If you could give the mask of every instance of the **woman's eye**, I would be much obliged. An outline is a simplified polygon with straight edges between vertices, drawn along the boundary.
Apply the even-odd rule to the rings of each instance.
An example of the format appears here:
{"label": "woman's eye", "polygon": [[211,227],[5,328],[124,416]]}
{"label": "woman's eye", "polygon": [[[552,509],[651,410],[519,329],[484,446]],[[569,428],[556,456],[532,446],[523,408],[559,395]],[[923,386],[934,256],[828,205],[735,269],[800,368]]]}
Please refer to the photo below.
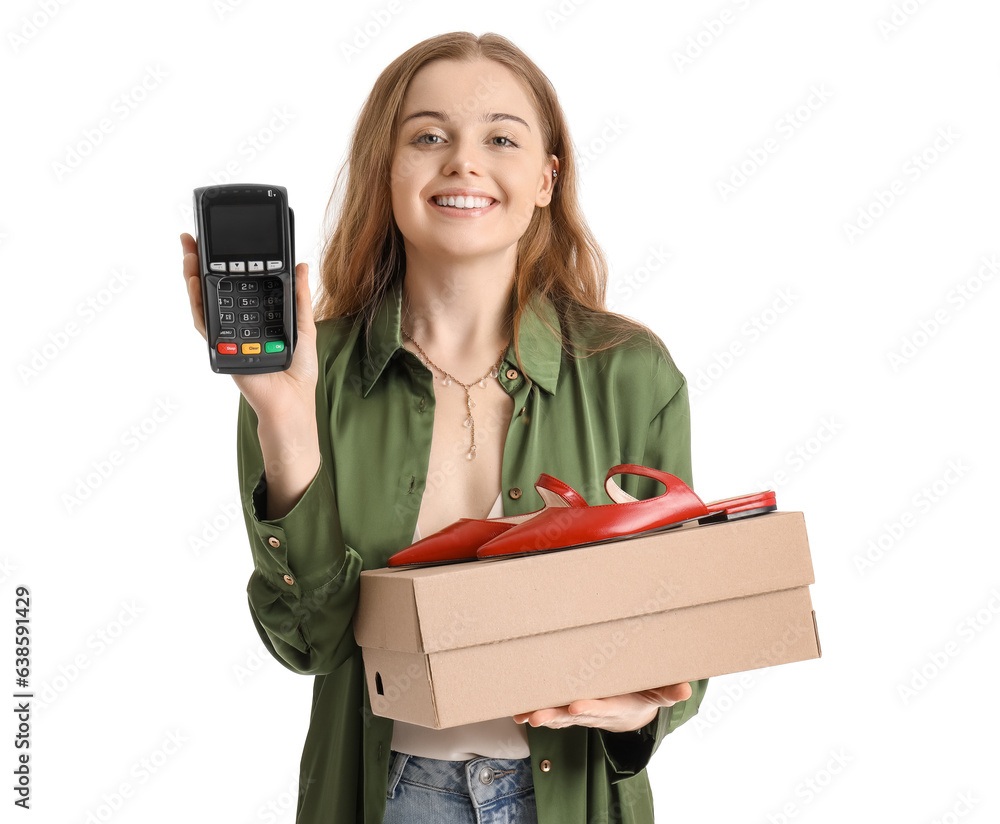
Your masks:
{"label": "woman's eye", "polygon": [[[439,145],[444,142],[444,138],[439,135],[431,133],[425,133],[414,138],[413,143],[420,145]],[[518,148],[518,144],[510,137],[502,135],[491,137],[492,144],[504,148]]]}

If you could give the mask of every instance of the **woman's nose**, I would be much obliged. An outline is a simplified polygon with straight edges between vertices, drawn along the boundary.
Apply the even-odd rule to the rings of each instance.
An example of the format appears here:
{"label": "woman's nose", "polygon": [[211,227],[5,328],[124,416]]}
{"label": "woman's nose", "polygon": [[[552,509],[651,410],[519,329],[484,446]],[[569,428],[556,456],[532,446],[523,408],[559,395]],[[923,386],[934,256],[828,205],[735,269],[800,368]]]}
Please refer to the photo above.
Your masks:
{"label": "woman's nose", "polygon": [[457,138],[453,143],[444,160],[444,165],[442,171],[445,175],[453,174],[464,175],[481,173],[481,161],[477,152],[477,148],[470,139]]}

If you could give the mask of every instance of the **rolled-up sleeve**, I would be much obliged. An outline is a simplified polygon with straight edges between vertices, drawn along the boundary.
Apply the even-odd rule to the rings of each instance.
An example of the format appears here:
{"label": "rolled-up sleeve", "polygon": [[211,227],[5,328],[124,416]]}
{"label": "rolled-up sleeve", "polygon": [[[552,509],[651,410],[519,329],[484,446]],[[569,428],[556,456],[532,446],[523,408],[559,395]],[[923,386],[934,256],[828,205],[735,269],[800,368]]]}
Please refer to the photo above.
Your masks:
{"label": "rolled-up sleeve", "polygon": [[[297,503],[284,517],[267,519],[267,480],[257,433],[257,415],[241,395],[239,408],[237,449],[241,498],[254,566],[247,588],[251,616],[264,643],[281,664],[301,674],[318,674],[330,672],[350,657],[356,649],[351,622],[357,599],[362,561],[359,554],[344,544],[331,473],[330,439],[328,431],[320,433],[321,462],[318,471]],[[320,427],[329,426],[325,386],[317,386],[317,413]]]}

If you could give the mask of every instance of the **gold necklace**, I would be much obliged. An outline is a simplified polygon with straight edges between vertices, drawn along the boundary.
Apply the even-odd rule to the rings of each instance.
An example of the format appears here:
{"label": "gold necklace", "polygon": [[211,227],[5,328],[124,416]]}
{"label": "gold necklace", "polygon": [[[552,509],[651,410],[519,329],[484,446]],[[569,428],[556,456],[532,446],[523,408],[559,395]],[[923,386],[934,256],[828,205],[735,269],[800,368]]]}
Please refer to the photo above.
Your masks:
{"label": "gold necklace", "polygon": [[471,446],[466,455],[467,460],[472,460],[476,457],[475,424],[472,409],[475,405],[470,393],[471,387],[477,384],[485,389],[486,378],[498,378],[499,369],[508,347],[509,343],[501,350],[498,360],[484,376],[470,384],[465,384],[433,362],[427,355],[420,346],[406,331],[401,329],[403,336],[415,346],[421,357],[422,362],[432,367],[442,374],[442,384],[447,386],[454,382],[465,390],[468,415],[463,425],[471,429]]}

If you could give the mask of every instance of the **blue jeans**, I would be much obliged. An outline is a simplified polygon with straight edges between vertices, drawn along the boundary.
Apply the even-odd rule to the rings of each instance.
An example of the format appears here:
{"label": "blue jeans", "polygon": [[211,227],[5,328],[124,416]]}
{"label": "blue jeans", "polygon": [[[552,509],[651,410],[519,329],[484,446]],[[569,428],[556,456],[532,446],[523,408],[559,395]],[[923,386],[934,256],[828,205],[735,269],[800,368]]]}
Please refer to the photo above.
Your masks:
{"label": "blue jeans", "polygon": [[392,751],[391,757],[384,824],[412,824],[422,822],[437,824],[537,824],[535,801],[530,758],[514,759],[477,758],[467,761],[449,761],[426,758]]}

